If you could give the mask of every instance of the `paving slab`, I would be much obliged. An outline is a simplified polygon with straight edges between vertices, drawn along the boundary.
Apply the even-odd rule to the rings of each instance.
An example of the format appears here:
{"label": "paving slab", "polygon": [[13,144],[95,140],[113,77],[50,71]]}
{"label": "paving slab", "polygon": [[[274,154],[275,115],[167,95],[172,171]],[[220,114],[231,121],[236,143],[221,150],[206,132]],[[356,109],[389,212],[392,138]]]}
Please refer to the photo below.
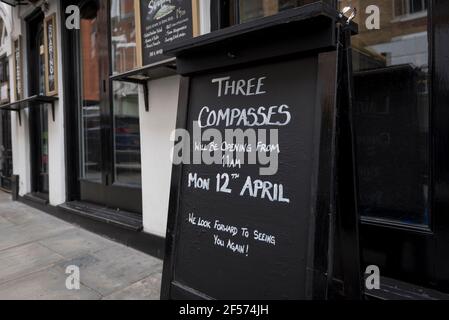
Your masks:
{"label": "paving slab", "polygon": [[74,227],[68,224],[61,223],[55,219],[45,219],[41,221],[23,224],[4,229],[0,233],[0,251],[13,247],[29,243],[51,237],[73,229]]}
{"label": "paving slab", "polygon": [[66,258],[71,259],[88,254],[97,252],[98,251],[114,245],[113,242],[92,233],[79,229],[73,229],[53,237],[45,239],[39,241],[39,243]]}
{"label": "paving slab", "polygon": [[58,264],[64,269],[70,265],[76,265],[80,267],[81,276],[81,280],[84,284],[105,296],[109,295],[116,291],[127,287],[155,273],[162,271],[162,261],[129,248],[116,245],[99,251],[93,254]]}
{"label": "paving slab", "polygon": [[156,273],[124,289],[118,291],[102,299],[107,300],[160,300],[160,294],[161,280],[162,276],[161,273]]}
{"label": "paving slab", "polygon": [[15,208],[9,207],[0,207],[0,217],[16,225],[28,224],[30,223],[41,222],[49,220],[53,220],[54,218],[45,213],[32,208],[27,207],[22,204],[12,203],[15,204]]}
{"label": "paving slab", "polygon": [[13,248],[8,250],[0,251],[0,284],[17,279],[24,275],[45,269],[54,264],[63,260],[63,257],[37,243],[31,243],[31,244]]}
{"label": "paving slab", "polygon": [[14,224],[10,221],[5,218],[4,219],[1,215],[0,218],[0,228],[9,227],[14,226]]}
{"label": "paving slab", "polygon": [[15,225],[20,225],[30,223],[37,222],[40,220],[45,219],[45,216],[41,213],[33,211],[24,211],[23,209],[19,210],[14,210],[2,208],[0,208],[0,217],[1,217],[6,220]]}
{"label": "paving slab", "polygon": [[[0,300],[55,300],[103,299],[114,300],[150,300],[159,299],[161,283],[162,261],[68,223],[18,202],[12,202],[10,196],[0,192]],[[67,276],[66,271],[68,266],[75,266],[80,269],[81,290],[67,290],[66,285]]]}
{"label": "paving slab", "polygon": [[59,269],[53,268],[31,274],[16,281],[0,285],[0,298],[3,300],[96,300],[101,299],[101,295],[93,290],[81,284],[80,286],[80,290],[68,290],[65,285],[67,275],[61,273]]}

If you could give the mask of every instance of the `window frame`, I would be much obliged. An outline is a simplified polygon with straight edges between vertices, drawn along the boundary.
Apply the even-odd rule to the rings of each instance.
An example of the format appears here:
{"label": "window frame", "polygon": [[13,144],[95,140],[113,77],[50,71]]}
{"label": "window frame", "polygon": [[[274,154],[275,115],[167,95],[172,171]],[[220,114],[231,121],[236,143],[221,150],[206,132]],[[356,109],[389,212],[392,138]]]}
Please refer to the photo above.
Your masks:
{"label": "window frame", "polygon": [[[392,11],[393,21],[403,21],[422,18],[422,17],[426,17],[428,14],[428,9],[429,5],[427,1],[428,0],[421,0],[421,4],[424,9],[419,11],[413,12],[409,11],[411,10],[411,1],[413,0],[393,0],[392,3]],[[405,11],[400,14],[397,14],[396,9],[396,5],[397,1],[401,1],[402,3],[403,11]]]}
{"label": "window frame", "polygon": [[[136,20],[136,10],[135,5],[137,4],[133,0],[133,8],[132,12],[125,16],[129,17],[133,16],[132,20],[134,21],[134,31],[136,36],[135,43],[135,47],[134,53],[135,57],[133,58],[134,62],[134,66],[130,69],[124,68],[126,70],[115,70],[115,66],[114,61],[118,57],[114,57],[113,44],[113,21],[111,13],[112,5],[113,0],[108,0],[108,39],[110,55],[110,76],[115,76],[129,72],[135,70],[139,68],[139,56],[138,49],[139,51],[138,41],[137,37],[140,37],[137,31]],[[120,13],[120,19],[123,19],[124,16]],[[121,0],[118,0],[121,6]]]}
{"label": "window frame", "polygon": [[[113,43],[112,39],[113,31],[113,27],[111,11],[113,0],[107,0],[107,27],[108,53],[109,73],[107,82],[109,89],[108,95],[110,109],[108,115],[108,124],[110,127],[109,145],[107,158],[109,169],[107,182],[113,187],[120,187],[138,190],[142,190],[142,183],[143,179],[142,172],[142,155],[141,140],[139,137],[140,174],[141,178],[140,183],[136,184],[132,183],[126,183],[119,180],[119,176],[117,172],[117,167],[116,138],[115,132],[116,122],[115,104],[114,95],[114,83],[121,82],[111,79],[112,76],[121,75],[139,68],[138,50],[137,39],[140,36],[137,33],[137,26],[134,24],[134,31],[136,34],[134,67],[128,70],[114,70],[114,61],[117,57],[114,58]],[[128,15],[133,15],[133,19],[135,22],[136,14],[136,1],[133,1],[133,11]],[[137,87],[137,92],[138,102],[135,107],[138,111],[140,98]],[[124,17],[120,13],[120,18]],[[117,0],[120,1],[120,5],[122,4],[121,0]],[[141,129],[139,126],[139,132]]]}
{"label": "window frame", "polygon": [[[236,24],[240,21],[239,2],[242,0],[225,0],[217,1],[211,0],[211,32],[216,31]],[[330,0],[333,7],[337,9],[339,0]],[[316,0],[316,2],[322,1],[324,0]],[[291,10],[290,8],[286,10]]]}

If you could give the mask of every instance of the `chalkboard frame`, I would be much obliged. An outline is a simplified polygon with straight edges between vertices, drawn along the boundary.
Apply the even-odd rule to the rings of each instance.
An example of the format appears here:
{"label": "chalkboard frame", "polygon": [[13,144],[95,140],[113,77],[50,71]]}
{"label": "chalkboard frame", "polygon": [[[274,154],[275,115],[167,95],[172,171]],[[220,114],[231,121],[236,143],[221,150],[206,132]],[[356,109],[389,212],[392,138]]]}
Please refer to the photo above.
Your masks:
{"label": "chalkboard frame", "polygon": [[[166,55],[162,54],[157,61],[155,61],[148,65],[143,62],[144,49],[142,43],[142,39],[143,35],[142,31],[141,14],[141,7],[140,0],[134,0],[134,6],[136,34],[137,65],[137,69],[142,68],[149,66],[153,67],[156,65],[165,63],[168,59]],[[200,35],[200,5],[199,0],[190,0],[192,3],[192,14],[191,18],[192,22],[192,35],[188,38],[196,37]]]}
{"label": "chalkboard frame", "polygon": [[[311,270],[321,270],[310,275],[307,289],[310,294],[310,299],[327,299],[328,279],[323,277],[324,273],[329,273],[330,258],[314,252],[327,252],[329,248],[333,246],[333,240],[324,235],[332,230],[334,214],[330,213],[328,208],[335,205],[335,200],[332,195],[334,172],[333,164],[335,155],[335,146],[336,130],[335,126],[336,106],[335,86],[336,82],[336,73],[327,71],[336,69],[337,54],[333,52],[319,54],[319,77],[317,82],[320,84],[319,109],[326,112],[316,112],[315,121],[326,125],[320,125],[320,134],[315,134],[315,137],[321,137],[319,154],[328,154],[331,149],[331,158],[320,157],[320,162],[315,164],[315,172],[318,176],[316,189],[312,196],[316,198],[316,214],[314,224],[323,226],[320,231],[311,226],[311,230],[317,233],[312,235],[314,247],[309,249],[308,266]],[[212,298],[184,287],[178,283],[168,282],[168,278],[173,279],[174,273],[174,260],[176,253],[177,231],[181,222],[179,209],[181,193],[183,165],[173,167],[166,247],[167,254],[164,263],[164,278],[161,298],[166,299],[212,299]],[[187,128],[190,81],[189,77],[183,77],[181,80],[177,128]],[[171,266],[168,273],[166,267]]]}
{"label": "chalkboard frame", "polygon": [[[249,51],[236,59],[232,57],[200,57],[192,63],[191,56],[203,50],[205,56],[215,52],[208,50],[212,47],[220,54],[220,41],[237,48],[245,41],[233,41],[233,37],[242,39],[238,32],[241,27],[241,33],[265,32],[264,28],[276,28],[279,21],[286,21],[282,13],[275,17],[261,19],[258,23],[266,25],[259,30],[257,23],[238,26],[232,29],[198,39],[202,44],[187,42],[174,47],[172,52],[178,57],[178,71],[184,75],[181,80],[177,124],[177,128],[188,128],[190,79],[206,71],[227,69],[229,66],[259,64],[265,62],[272,62],[285,57],[293,58],[314,55],[318,57],[317,99],[315,121],[321,124],[315,133],[317,151],[320,160],[314,164],[316,181],[312,194],[315,212],[314,220],[311,224],[307,266],[308,272],[306,287],[307,299],[329,299],[333,278],[334,242],[337,225],[337,209],[341,204],[336,198],[338,186],[347,181],[354,182],[354,177],[349,175],[347,179],[337,179],[337,162],[343,158],[337,151],[337,137],[343,138],[337,131],[337,118],[340,96],[350,96],[350,94],[338,94],[338,91],[348,89],[337,84],[341,77],[342,68],[341,63],[341,49],[338,45],[337,26],[337,18],[331,20],[329,29],[317,28],[317,40],[314,48],[300,46],[292,50],[289,46],[282,47],[282,38],[279,42],[283,49],[266,47],[269,52],[261,54],[260,50]],[[183,165],[173,166],[166,240],[166,250],[161,295],[161,299],[215,299],[174,281],[176,250],[182,216],[180,212]],[[323,4],[314,4],[298,10],[298,15],[307,20],[307,16],[316,18],[323,9]],[[345,205],[352,206],[356,203],[354,189],[345,193]],[[358,267],[358,252],[351,252],[351,262],[356,262],[354,268]],[[351,233],[347,239],[349,241],[358,241],[358,234]],[[356,221],[356,212],[354,216],[346,217],[346,221]],[[353,168],[351,163],[345,174],[350,174]],[[360,283],[356,281],[348,285],[360,287]],[[288,43],[291,39],[287,34],[283,39]],[[215,67],[211,64],[207,60],[215,60]],[[317,23],[322,24],[322,20],[318,18]],[[354,209],[349,212],[354,215]]]}

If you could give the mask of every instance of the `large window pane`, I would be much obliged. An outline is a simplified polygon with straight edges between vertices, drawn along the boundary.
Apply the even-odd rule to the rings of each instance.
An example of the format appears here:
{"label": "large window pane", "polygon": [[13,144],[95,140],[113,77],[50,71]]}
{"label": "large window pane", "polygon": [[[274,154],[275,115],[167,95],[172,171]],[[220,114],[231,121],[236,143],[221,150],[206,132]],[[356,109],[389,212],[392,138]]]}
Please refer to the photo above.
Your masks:
{"label": "large window pane", "polygon": [[[316,0],[238,0],[239,17],[240,23],[246,22],[258,18],[273,15],[281,11],[308,4],[318,1]],[[333,0],[325,0],[324,2],[331,4]]]}
{"label": "large window pane", "polygon": [[133,69],[137,67],[136,44],[136,34],[134,8],[134,0],[111,0],[111,31],[112,65],[114,74],[119,74]]}
{"label": "large window pane", "polygon": [[38,189],[40,192],[47,193],[49,192],[49,160],[48,127],[48,109],[43,107],[39,113],[38,112],[39,120],[38,118],[40,131],[39,132],[40,137],[39,142],[40,157],[39,162],[39,174],[40,176]]}
{"label": "large window pane", "polygon": [[114,130],[115,182],[122,184],[141,186],[141,168],[140,145],[140,126],[139,121],[138,92],[137,85],[123,82],[114,82],[113,86],[114,114]]}
{"label": "large window pane", "polygon": [[[370,30],[366,29],[364,20],[356,20],[360,28],[359,36],[353,37],[354,57],[355,108],[355,123],[357,146],[357,157],[361,215],[368,217],[409,224],[426,226],[430,223],[429,206],[429,66],[427,22],[426,16],[400,21],[394,16],[404,9],[402,5],[422,11],[424,4],[420,6],[418,1],[395,1],[394,13],[390,1],[359,0],[351,3],[364,12],[363,8],[373,4],[379,6],[381,14],[381,30]],[[350,1],[343,1],[343,6]]]}
{"label": "large window pane", "polygon": [[[138,88],[136,84],[121,82],[113,82],[114,137],[114,155],[115,183],[141,186],[140,138]],[[112,58],[113,74],[119,74],[133,69],[137,66],[136,43],[136,34],[134,10],[134,0],[111,0],[111,34]]]}
{"label": "large window pane", "polygon": [[410,13],[414,13],[422,11],[426,8],[424,8],[423,0],[411,0],[410,3],[411,1],[410,9]]}
{"label": "large window pane", "polygon": [[406,8],[407,8],[405,0],[393,0],[394,8],[394,12],[395,16],[401,16],[405,14],[406,14],[407,10]]}
{"label": "large window pane", "polygon": [[98,32],[97,9],[95,4],[93,2],[83,9],[81,20],[80,40],[81,74],[81,93],[80,130],[81,140],[80,138],[81,162],[81,177],[90,180],[101,181],[101,139],[100,104],[100,90],[99,86],[100,80],[100,74],[98,50]]}

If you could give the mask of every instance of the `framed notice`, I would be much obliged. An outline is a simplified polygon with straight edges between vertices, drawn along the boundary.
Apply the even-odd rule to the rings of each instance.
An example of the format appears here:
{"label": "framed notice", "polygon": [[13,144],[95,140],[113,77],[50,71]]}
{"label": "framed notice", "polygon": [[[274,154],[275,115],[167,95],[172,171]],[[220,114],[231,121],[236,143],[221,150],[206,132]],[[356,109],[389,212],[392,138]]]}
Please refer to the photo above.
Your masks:
{"label": "framed notice", "polygon": [[45,80],[46,96],[52,96],[57,95],[58,91],[58,76],[57,43],[56,36],[57,32],[56,25],[56,14],[52,14],[52,15],[46,18],[44,23],[45,51]]}
{"label": "framed notice", "polygon": [[135,0],[135,11],[137,36],[138,66],[145,66],[158,63],[168,59],[164,54],[165,46],[199,35],[199,0]]}
{"label": "framed notice", "polygon": [[23,73],[22,54],[21,37],[19,36],[13,43],[13,51],[14,57],[13,55],[14,77],[14,97],[16,101],[23,99]]}

